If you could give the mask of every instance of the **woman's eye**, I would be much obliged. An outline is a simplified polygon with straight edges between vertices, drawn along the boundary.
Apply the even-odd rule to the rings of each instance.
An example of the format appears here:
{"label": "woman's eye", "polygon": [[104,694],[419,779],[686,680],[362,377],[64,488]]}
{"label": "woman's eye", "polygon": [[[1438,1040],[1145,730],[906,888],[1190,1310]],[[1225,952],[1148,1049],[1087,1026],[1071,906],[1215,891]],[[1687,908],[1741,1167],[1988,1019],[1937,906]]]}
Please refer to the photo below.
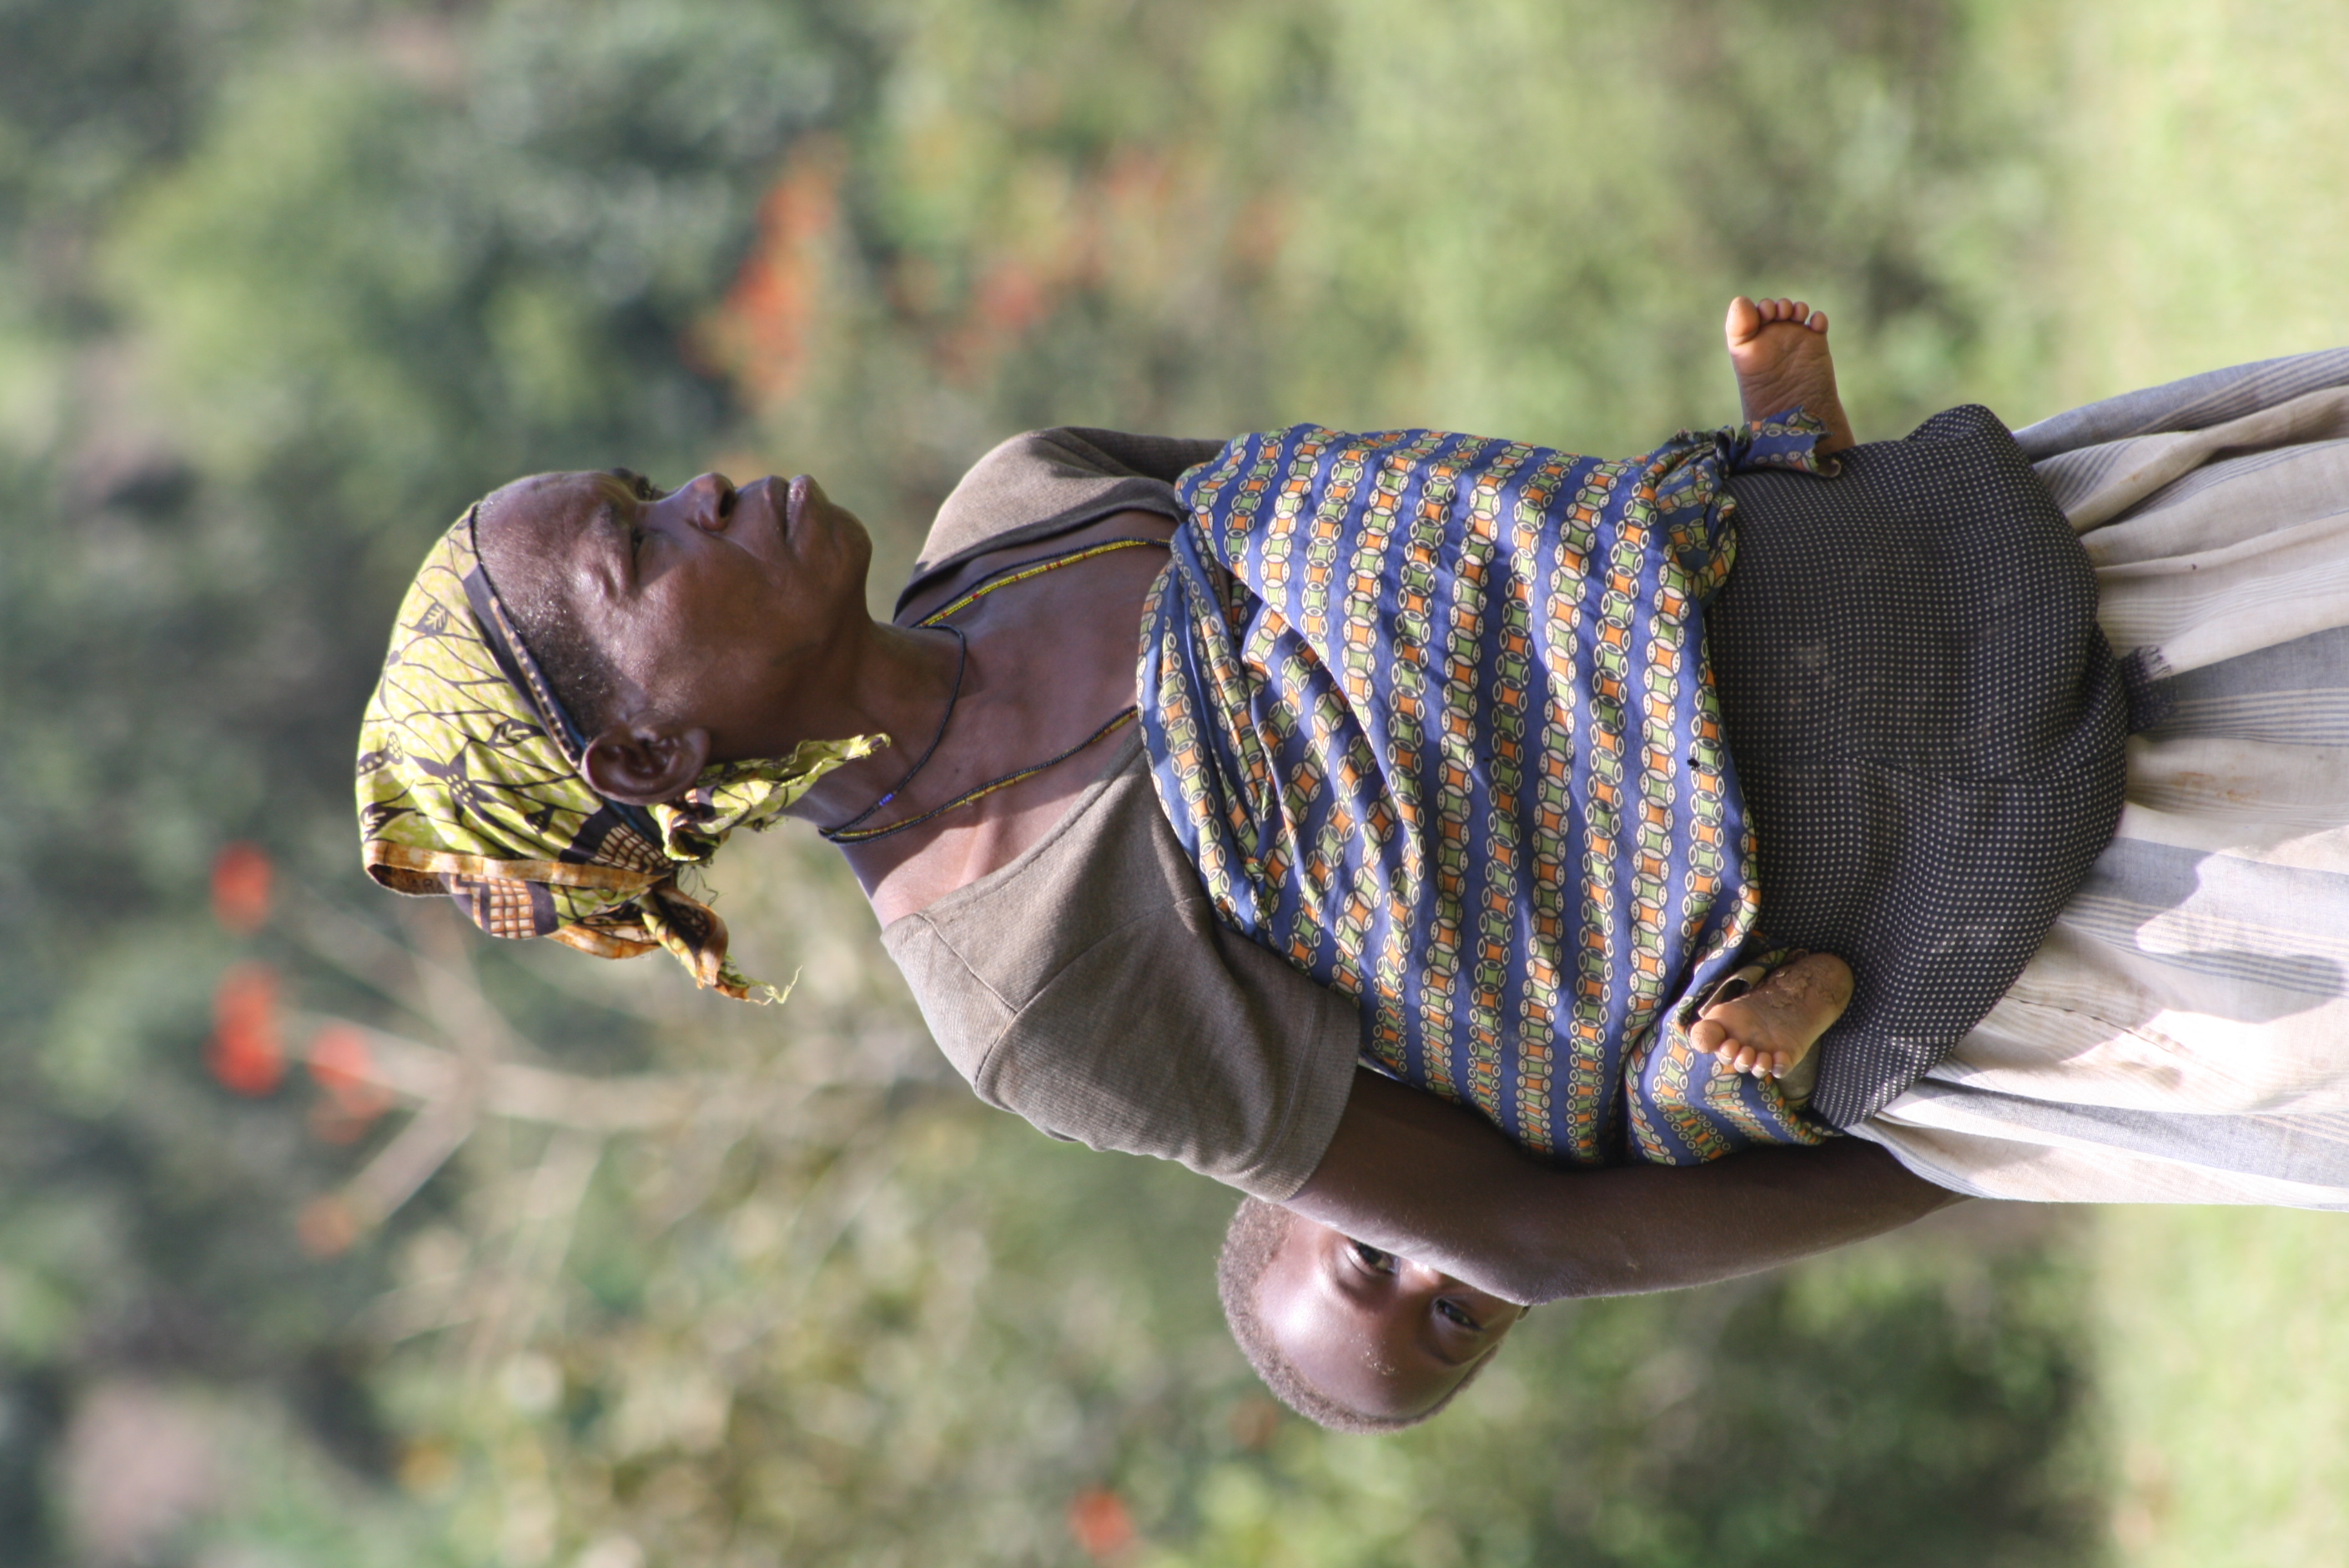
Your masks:
{"label": "woman's eye", "polygon": [[632,525],[630,531],[630,545],[632,555],[640,554],[647,537],[647,531],[640,526]]}
{"label": "woman's eye", "polygon": [[1361,1242],[1352,1242],[1350,1245],[1359,1262],[1369,1270],[1381,1274],[1393,1272],[1395,1260],[1392,1254]]}

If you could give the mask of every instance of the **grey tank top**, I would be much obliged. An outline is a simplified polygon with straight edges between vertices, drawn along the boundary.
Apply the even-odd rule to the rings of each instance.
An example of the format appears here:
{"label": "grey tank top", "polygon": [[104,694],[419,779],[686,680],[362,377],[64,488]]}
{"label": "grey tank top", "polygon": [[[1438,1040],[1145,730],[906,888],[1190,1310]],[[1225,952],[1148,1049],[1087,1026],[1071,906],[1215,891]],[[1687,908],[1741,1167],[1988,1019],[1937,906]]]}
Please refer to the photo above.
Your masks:
{"label": "grey tank top", "polygon": [[[1103,772],[1043,839],[1011,863],[885,928],[883,944],[905,977],[938,1045],[983,1100],[1018,1114],[1047,1133],[1092,1147],[1170,1159],[1226,1184],[1277,1202],[1301,1187],[1326,1151],[1351,1087],[1361,1025],[1357,1006],[1219,923],[1158,805],[1138,736],[1116,740]],[[1181,519],[1171,480],[1223,444],[1060,428],[1017,437],[984,457],[946,500],[899,606],[987,552],[1046,541],[1124,510]]]}

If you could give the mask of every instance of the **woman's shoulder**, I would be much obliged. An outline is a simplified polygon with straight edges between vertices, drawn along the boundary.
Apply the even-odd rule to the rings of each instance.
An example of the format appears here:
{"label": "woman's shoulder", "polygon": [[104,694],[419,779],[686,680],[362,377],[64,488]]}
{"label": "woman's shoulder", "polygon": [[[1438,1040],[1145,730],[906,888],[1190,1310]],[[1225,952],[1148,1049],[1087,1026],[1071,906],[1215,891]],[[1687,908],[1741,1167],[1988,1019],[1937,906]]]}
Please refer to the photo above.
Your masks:
{"label": "woman's shoulder", "polygon": [[1054,1135],[1096,1147],[1172,1159],[1229,1184],[1278,1200],[1298,1188],[1318,1162],[1342,1109],[1361,1032],[1357,1007],[1217,922],[1156,800],[1144,751],[1129,740],[1103,778],[1050,836],[1009,865],[885,927],[882,935],[943,1052],[982,1098]]}
{"label": "woman's shoulder", "polygon": [[1140,435],[1089,428],[1065,427],[1026,432],[1000,443],[972,466],[943,503],[897,604],[900,614],[919,596],[942,588],[980,556],[1069,534],[1118,512],[1140,511],[1179,521],[1182,514],[1172,487],[1184,469],[1212,458],[1224,446],[1220,441]]}
{"label": "woman's shoulder", "polygon": [[958,948],[1003,955],[1015,965],[1051,965],[1045,955],[1072,952],[1165,900],[1167,881],[1153,827],[1155,803],[1147,755],[1137,733],[1130,731],[1112,744],[1100,776],[1079,795],[1042,837],[1008,863],[884,925],[883,941],[893,949],[920,931],[948,934]]}

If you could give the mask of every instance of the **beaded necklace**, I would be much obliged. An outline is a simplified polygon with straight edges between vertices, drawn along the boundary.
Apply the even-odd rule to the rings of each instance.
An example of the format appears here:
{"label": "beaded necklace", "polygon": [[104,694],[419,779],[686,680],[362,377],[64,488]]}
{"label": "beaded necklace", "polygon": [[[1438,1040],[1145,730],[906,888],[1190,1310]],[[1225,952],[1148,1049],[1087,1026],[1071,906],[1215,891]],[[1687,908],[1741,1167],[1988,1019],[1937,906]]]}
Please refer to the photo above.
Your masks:
{"label": "beaded necklace", "polygon": [[1137,717],[1138,708],[1131,705],[1078,743],[1042,761],[997,777],[942,804],[900,822],[865,830],[857,826],[896,799],[936,752],[958,701],[968,644],[958,628],[946,624],[948,618],[998,590],[1112,552],[1142,546],[1164,547],[1164,542],[1140,537],[1122,537],[1001,568],[915,624],[917,629],[945,629],[954,634],[961,645],[955,684],[939,727],[928,748],[895,786],[864,810],[835,828],[818,830],[824,839],[839,844],[861,844],[909,830],[1041,772],[1081,752]]}

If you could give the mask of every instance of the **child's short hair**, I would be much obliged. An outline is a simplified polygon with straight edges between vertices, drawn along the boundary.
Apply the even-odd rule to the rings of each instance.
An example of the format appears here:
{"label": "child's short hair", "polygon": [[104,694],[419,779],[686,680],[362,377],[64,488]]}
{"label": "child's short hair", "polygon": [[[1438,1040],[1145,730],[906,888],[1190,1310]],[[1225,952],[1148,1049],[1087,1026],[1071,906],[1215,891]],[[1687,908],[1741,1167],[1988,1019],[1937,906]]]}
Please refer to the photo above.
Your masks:
{"label": "child's short hair", "polygon": [[1335,1401],[1307,1380],[1277,1343],[1255,1304],[1259,1283],[1288,1234],[1292,1215],[1284,1207],[1246,1195],[1233,1215],[1218,1257],[1217,1284],[1223,1308],[1233,1337],[1265,1386],[1285,1406],[1327,1429],[1351,1434],[1388,1433],[1414,1426],[1436,1415],[1480,1375],[1492,1357],[1488,1353],[1464,1378],[1426,1410],[1402,1418],[1368,1415]]}

